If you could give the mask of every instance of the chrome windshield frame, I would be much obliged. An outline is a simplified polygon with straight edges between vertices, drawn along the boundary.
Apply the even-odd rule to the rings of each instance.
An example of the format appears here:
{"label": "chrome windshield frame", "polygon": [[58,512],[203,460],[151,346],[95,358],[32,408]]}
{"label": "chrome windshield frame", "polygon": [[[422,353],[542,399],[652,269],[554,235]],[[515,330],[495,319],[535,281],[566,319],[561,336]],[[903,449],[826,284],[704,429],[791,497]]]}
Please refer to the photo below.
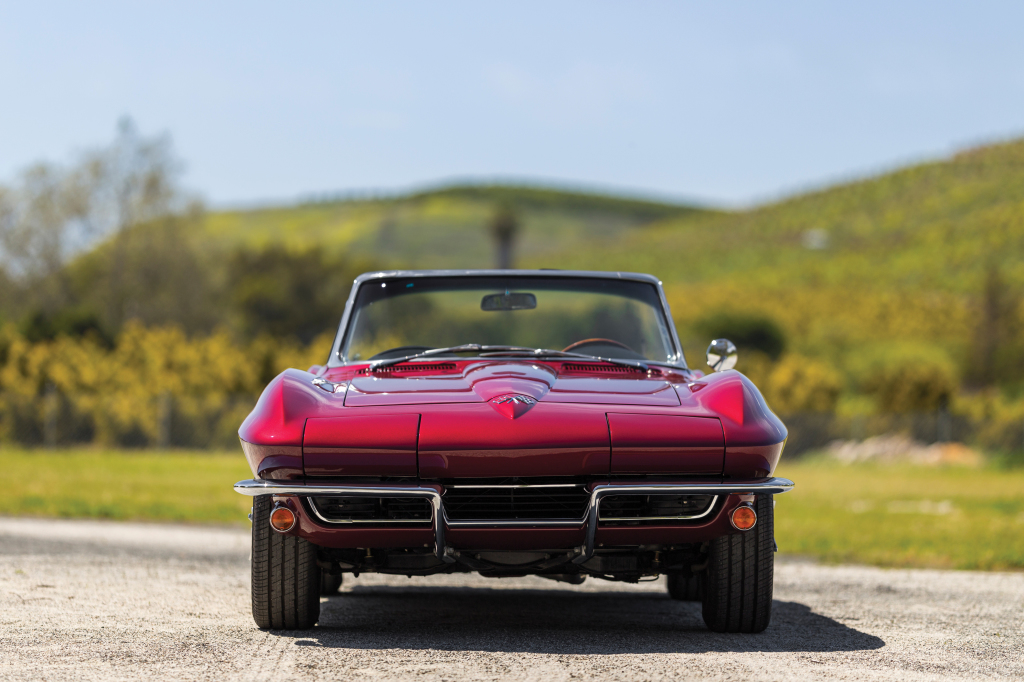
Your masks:
{"label": "chrome windshield frame", "polygon": [[352,364],[342,353],[342,344],[353,316],[355,303],[361,286],[382,280],[400,278],[502,277],[588,279],[614,279],[641,282],[651,284],[656,288],[673,353],[666,363],[657,363],[683,369],[688,369],[661,280],[649,274],[622,272],[555,270],[516,270],[481,269],[477,270],[396,270],[365,273],[355,278],[325,368],[333,368]]}

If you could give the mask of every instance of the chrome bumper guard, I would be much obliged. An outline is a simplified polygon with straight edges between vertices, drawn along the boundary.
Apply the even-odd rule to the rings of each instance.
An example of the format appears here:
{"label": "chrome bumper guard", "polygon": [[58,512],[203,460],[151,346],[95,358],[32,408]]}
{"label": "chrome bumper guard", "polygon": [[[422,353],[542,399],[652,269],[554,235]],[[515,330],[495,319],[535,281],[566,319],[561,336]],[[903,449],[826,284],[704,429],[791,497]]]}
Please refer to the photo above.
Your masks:
{"label": "chrome bumper guard", "polygon": [[276,495],[370,497],[409,497],[429,500],[432,508],[432,524],[435,541],[434,551],[437,557],[445,563],[454,563],[456,552],[445,544],[445,527],[586,527],[585,544],[577,548],[573,563],[583,563],[591,558],[594,552],[600,502],[603,497],[615,494],[684,494],[688,495],[779,494],[789,492],[796,485],[786,478],[771,478],[753,482],[697,484],[610,484],[594,486],[583,518],[579,520],[549,520],[453,521],[448,519],[443,506],[441,492],[429,487],[316,485],[298,485],[285,482],[266,480],[247,480],[236,483],[233,490],[247,496]]}

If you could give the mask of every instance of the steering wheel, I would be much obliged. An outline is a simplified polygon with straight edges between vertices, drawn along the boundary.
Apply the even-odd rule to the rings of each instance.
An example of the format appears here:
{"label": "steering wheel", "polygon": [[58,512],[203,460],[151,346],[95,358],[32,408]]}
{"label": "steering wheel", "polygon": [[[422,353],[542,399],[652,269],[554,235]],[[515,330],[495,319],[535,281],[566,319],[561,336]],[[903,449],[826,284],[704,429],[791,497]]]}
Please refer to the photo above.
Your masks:
{"label": "steering wheel", "polygon": [[565,352],[575,351],[589,345],[610,345],[627,350],[635,354],[634,350],[625,344],[615,340],[604,338],[589,338],[572,343],[562,350]]}

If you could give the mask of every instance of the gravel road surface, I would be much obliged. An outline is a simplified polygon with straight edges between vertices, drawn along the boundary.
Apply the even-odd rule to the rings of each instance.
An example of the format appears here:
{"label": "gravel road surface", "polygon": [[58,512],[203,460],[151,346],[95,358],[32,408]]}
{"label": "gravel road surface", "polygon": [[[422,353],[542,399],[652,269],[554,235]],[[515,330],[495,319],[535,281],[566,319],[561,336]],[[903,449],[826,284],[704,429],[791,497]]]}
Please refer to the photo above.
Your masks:
{"label": "gravel road surface", "polygon": [[697,605],[669,600],[662,581],[631,585],[590,580],[580,587],[534,578],[493,580],[472,576],[414,578],[366,575],[346,581],[341,595],[324,599],[320,625],[310,632],[259,632],[249,614],[248,533],[239,530],[80,521],[0,519],[0,680],[421,680],[570,680],[792,679],[913,680],[948,678],[1024,678],[1024,574],[834,567],[782,560],[777,563],[773,621],[761,635],[717,635],[705,630]]}

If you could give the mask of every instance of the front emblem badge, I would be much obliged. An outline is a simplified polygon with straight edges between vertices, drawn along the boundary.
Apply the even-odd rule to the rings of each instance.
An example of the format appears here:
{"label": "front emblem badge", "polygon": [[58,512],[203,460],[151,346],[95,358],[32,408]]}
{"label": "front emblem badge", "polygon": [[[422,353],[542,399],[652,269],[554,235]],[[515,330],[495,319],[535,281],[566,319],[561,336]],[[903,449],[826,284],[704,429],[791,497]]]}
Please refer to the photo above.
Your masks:
{"label": "front emblem badge", "polygon": [[530,396],[521,394],[503,394],[490,399],[488,402],[497,412],[511,419],[515,419],[528,411],[537,403],[536,399]]}

